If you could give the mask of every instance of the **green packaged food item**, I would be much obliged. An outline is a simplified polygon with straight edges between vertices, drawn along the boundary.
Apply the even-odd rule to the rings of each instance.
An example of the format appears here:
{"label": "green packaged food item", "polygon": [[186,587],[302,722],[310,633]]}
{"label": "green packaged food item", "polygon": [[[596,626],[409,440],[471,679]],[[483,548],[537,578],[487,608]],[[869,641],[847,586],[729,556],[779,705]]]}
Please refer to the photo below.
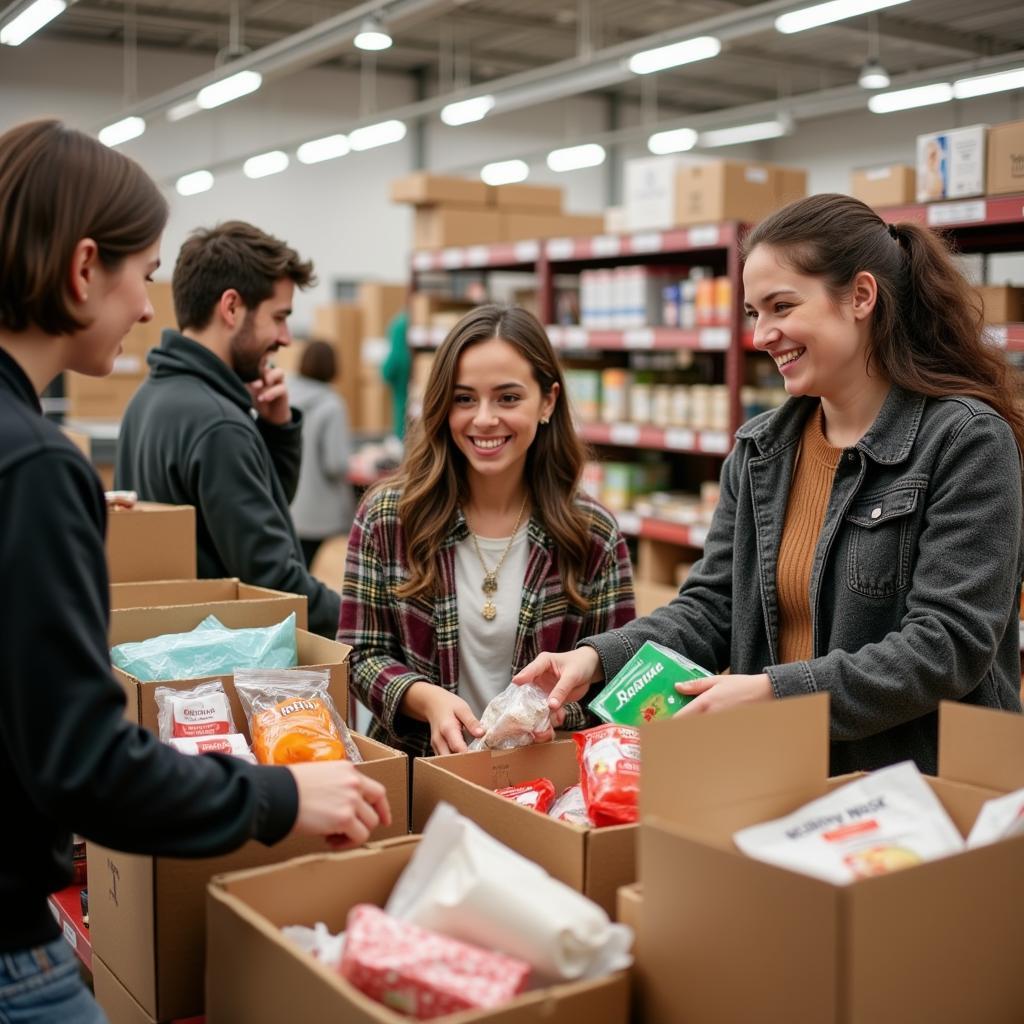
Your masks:
{"label": "green packaged food item", "polygon": [[671,717],[693,698],[676,691],[675,684],[707,676],[712,674],[683,656],[659,644],[647,641],[589,704],[589,709],[605,722],[634,726],[658,719]]}

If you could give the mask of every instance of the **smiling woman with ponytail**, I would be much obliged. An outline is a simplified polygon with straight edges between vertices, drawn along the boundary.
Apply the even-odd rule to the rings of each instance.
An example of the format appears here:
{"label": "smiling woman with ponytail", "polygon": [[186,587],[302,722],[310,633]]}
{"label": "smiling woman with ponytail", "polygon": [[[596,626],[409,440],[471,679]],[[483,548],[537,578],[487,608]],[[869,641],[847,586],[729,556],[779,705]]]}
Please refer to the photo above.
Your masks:
{"label": "smiling woman with ponytail", "polygon": [[587,638],[570,654],[543,654],[516,678],[548,687],[553,709],[615,672],[645,640],[659,640],[719,674],[683,687],[693,699],[679,714],[698,714],[748,702],[826,691],[831,697],[831,771],[868,770],[911,758],[926,772],[936,772],[938,704],[950,700],[1020,712],[1019,604],[1022,567],[1021,451],[1024,443],[1020,382],[1001,351],[985,342],[979,302],[939,236],[913,222],[889,226],[865,204],[844,195],[817,195],[792,203],[757,226],[746,241],[745,306],[755,321],[754,347],[774,358],[790,398],[783,406],[745,423],[723,468],[720,501],[701,559],[672,603],[624,628]]}

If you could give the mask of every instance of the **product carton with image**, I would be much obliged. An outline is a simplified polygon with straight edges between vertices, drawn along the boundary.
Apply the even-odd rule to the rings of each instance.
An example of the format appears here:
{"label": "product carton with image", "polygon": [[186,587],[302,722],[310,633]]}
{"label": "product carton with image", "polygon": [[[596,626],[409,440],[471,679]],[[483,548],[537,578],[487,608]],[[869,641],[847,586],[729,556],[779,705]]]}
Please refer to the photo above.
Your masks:
{"label": "product carton with image", "polygon": [[920,135],[917,140],[917,200],[921,202],[984,195],[986,183],[986,147],[987,125],[975,125],[967,127]]}
{"label": "product carton with image", "polygon": [[589,704],[589,709],[605,722],[636,726],[675,714],[692,699],[678,692],[675,685],[712,674],[681,655],[657,643],[648,640]]}

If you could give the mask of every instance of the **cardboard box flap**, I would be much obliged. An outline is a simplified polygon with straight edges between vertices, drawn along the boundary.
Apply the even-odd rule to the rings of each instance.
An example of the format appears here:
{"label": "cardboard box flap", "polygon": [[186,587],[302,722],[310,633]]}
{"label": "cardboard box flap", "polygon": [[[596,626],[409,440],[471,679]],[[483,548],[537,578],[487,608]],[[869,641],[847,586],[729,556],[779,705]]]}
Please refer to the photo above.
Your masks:
{"label": "cardboard box flap", "polygon": [[1024,717],[1018,714],[944,700],[940,706],[939,725],[939,777],[1006,792],[1024,788]]}
{"label": "cardboard box flap", "polygon": [[641,728],[641,820],[653,814],[670,822],[685,823],[688,815],[721,805],[782,793],[808,793],[808,799],[821,791],[829,772],[829,699],[825,693],[751,705],[716,714],[671,719],[651,723]]}

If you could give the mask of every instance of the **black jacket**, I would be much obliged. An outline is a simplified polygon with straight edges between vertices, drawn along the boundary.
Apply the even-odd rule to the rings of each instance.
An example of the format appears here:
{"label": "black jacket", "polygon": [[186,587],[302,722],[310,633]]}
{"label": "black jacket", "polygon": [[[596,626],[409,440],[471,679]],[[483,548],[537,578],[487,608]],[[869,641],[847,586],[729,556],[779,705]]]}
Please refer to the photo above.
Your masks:
{"label": "black jacket", "polygon": [[211,856],[232,850],[253,837],[272,844],[289,832],[297,813],[297,790],[288,769],[254,767],[224,755],[190,757],[177,754],[151,733],[124,720],[125,697],[111,673],[107,644],[109,605],[104,543],[106,512],[100,481],[78,450],[43,416],[30,382],[16,362],[0,348],[0,699],[0,790],[3,794],[3,839],[0,843],[0,953],[40,945],[59,934],[45,897],[71,882],[71,831],[105,845],[132,852],[191,857]]}
{"label": "black jacket", "polygon": [[190,504],[196,507],[199,576],[206,578],[239,577],[243,582],[307,596],[310,630],[333,639],[337,632],[341,596],[309,574],[288,508],[297,486],[301,456],[301,413],[285,426],[275,426],[256,417],[247,388],[230,367],[199,343],[173,330],[164,330],[160,347],[149,352],[150,375],[130,402],[122,422],[117,451],[116,486],[137,491],[141,499],[176,504]]}

